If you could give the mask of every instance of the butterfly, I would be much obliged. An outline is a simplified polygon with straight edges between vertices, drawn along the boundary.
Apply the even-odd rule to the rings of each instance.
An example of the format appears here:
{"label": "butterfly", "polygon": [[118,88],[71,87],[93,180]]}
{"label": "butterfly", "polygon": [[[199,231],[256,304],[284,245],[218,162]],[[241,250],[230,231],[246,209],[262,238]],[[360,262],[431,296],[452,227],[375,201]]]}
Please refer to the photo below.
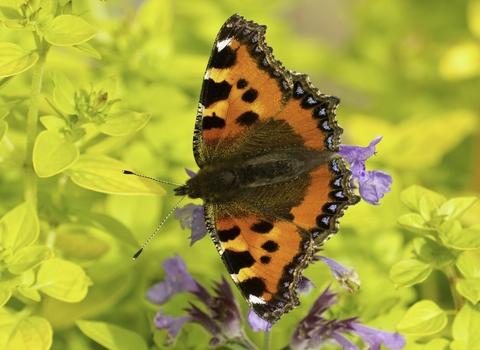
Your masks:
{"label": "butterfly", "polygon": [[302,273],[323,243],[338,230],[338,221],[347,207],[360,201],[351,188],[351,174],[345,161],[337,154],[342,130],[335,119],[336,109],[340,101],[337,97],[323,94],[313,86],[307,75],[287,70],[273,55],[272,50],[265,42],[266,27],[235,14],[226,21],[218,33],[204,77],[195,125],[193,143],[194,156],[199,169],[197,175],[175,190],[176,195],[203,199],[206,226],[229,274],[252,310],[265,320],[274,323],[300,303],[296,291],[302,277]]}

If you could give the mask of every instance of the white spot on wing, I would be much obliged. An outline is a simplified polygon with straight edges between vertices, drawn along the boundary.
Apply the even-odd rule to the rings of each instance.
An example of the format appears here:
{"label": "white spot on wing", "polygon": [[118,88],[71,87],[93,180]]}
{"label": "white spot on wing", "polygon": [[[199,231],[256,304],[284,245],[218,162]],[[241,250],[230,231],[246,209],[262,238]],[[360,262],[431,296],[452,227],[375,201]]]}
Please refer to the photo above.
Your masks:
{"label": "white spot on wing", "polygon": [[221,41],[218,41],[216,44],[218,52],[222,51],[222,50],[232,42],[233,38],[233,37],[229,38],[228,38]]}
{"label": "white spot on wing", "polygon": [[204,76],[204,80],[208,80],[210,76],[211,72],[211,71],[210,67],[209,69],[207,69]]}
{"label": "white spot on wing", "polygon": [[236,274],[230,274],[230,275],[232,279],[235,283],[239,283],[239,281]]}
{"label": "white spot on wing", "polygon": [[266,301],[263,299],[254,295],[250,294],[248,300],[251,304],[266,304]]}

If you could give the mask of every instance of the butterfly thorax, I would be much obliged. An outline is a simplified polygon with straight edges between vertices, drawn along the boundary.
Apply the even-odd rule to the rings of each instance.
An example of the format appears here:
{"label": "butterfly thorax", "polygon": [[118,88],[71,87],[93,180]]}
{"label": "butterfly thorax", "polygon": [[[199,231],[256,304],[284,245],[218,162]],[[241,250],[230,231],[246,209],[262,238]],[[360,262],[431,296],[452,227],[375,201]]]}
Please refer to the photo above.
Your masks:
{"label": "butterfly thorax", "polygon": [[315,168],[333,158],[335,153],[328,151],[317,151],[300,147],[295,148],[270,150],[254,156],[248,156],[231,159],[213,164],[207,165],[201,169],[195,177],[187,181],[186,185],[180,187],[175,190],[176,195],[187,195],[192,198],[201,198],[208,202],[225,202],[232,201],[246,191],[256,190],[261,191],[269,187],[278,186],[298,179],[305,176]]}

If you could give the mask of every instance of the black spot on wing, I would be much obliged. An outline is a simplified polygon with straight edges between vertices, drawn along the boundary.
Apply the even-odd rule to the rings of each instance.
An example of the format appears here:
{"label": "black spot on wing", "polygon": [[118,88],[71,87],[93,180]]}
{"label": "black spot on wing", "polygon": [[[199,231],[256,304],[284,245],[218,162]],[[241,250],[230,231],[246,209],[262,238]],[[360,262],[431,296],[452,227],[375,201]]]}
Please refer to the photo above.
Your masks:
{"label": "black spot on wing", "polygon": [[278,248],[279,248],[277,243],[271,240],[270,240],[262,244],[261,248],[268,252],[272,253],[278,250]]}
{"label": "black spot on wing", "polygon": [[257,113],[250,111],[246,111],[248,112],[245,112],[238,117],[236,118],[235,122],[240,125],[243,126],[249,126],[253,124],[259,119],[259,115]]}
{"label": "black spot on wing", "polygon": [[260,259],[260,260],[262,264],[266,264],[270,263],[271,259],[269,256],[262,256]]}
{"label": "black spot on wing", "polygon": [[241,231],[239,227],[238,226],[234,226],[233,228],[226,230],[219,230],[218,233],[219,238],[221,242],[227,242],[227,241],[235,239],[240,233]]}
{"label": "black spot on wing", "polygon": [[262,279],[257,277],[253,277],[238,283],[238,285],[239,289],[243,291],[244,294],[248,296],[250,294],[255,296],[260,297],[264,294],[266,290],[266,286]]}
{"label": "black spot on wing", "polygon": [[225,120],[217,116],[216,116],[214,112],[212,116],[204,116],[202,121],[203,129],[204,130],[209,130],[219,128],[217,129],[222,129],[226,126]]}
{"label": "black spot on wing", "polygon": [[255,262],[255,261],[251,254],[247,251],[241,252],[237,252],[226,249],[223,253],[222,256],[228,271],[231,274],[238,274],[241,269],[251,267]]}
{"label": "black spot on wing", "polygon": [[272,223],[265,221],[261,221],[259,222],[254,224],[249,228],[254,232],[263,234],[268,233],[272,230],[274,226]]}
{"label": "black spot on wing", "polygon": [[252,103],[257,99],[258,95],[258,91],[252,88],[251,88],[245,92],[242,96],[242,100],[249,103]]}
{"label": "black spot on wing", "polygon": [[200,103],[206,108],[207,108],[214,103],[228,98],[230,94],[232,86],[228,82],[224,81],[218,83],[211,79],[207,79],[209,80],[204,80],[203,92],[202,97]]}
{"label": "black spot on wing", "polygon": [[245,79],[242,78],[237,81],[237,88],[239,89],[243,89],[248,85],[248,81]]}
{"label": "black spot on wing", "polygon": [[237,52],[227,45],[220,51],[215,50],[212,55],[209,67],[221,69],[225,69],[230,68],[235,65],[237,58]]}

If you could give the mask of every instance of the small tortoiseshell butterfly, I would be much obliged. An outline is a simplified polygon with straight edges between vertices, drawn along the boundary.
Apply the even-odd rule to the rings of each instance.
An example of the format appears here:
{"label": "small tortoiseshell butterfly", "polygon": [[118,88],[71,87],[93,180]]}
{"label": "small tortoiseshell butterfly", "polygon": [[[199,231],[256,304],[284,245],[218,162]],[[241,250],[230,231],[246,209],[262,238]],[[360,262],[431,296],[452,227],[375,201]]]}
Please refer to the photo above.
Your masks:
{"label": "small tortoiseshell butterfly", "polygon": [[205,219],[208,230],[229,273],[250,307],[261,317],[271,323],[277,322],[281,316],[299,304],[296,290],[302,278],[301,274],[321,245],[338,230],[338,219],[347,207],[358,202],[359,198],[353,193],[350,183],[351,177],[345,161],[337,154],[342,130],[334,119],[339,98],[320,93],[311,83],[306,75],[290,71],[274,58],[271,48],[263,41],[267,27],[245,19],[237,14],[227,20],[218,33],[204,78],[194,132],[193,149],[196,162],[200,169],[197,175],[175,190],[176,195],[204,199]]}

